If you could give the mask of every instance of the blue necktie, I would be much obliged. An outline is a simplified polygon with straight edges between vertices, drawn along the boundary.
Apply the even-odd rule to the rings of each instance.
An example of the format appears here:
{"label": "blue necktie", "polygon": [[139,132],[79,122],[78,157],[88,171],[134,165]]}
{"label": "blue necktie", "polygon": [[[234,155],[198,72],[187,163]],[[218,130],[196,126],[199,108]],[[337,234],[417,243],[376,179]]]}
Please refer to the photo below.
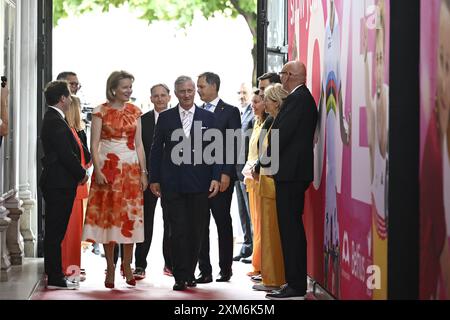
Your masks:
{"label": "blue necktie", "polygon": [[214,105],[208,102],[207,104],[206,102],[205,108],[207,111],[211,111],[212,112],[213,107],[214,109]]}

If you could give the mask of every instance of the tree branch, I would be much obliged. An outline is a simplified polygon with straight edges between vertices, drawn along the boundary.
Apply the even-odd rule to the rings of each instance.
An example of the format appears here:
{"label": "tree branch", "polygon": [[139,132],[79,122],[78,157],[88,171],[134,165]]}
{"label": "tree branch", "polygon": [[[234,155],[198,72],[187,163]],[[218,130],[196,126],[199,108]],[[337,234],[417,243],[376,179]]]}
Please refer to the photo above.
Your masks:
{"label": "tree branch", "polygon": [[238,13],[244,17],[248,25],[254,39],[257,37],[255,24],[256,18],[256,13],[252,14],[247,13],[246,11],[242,9],[243,8],[239,5],[239,1],[237,0],[230,0],[231,3]]}

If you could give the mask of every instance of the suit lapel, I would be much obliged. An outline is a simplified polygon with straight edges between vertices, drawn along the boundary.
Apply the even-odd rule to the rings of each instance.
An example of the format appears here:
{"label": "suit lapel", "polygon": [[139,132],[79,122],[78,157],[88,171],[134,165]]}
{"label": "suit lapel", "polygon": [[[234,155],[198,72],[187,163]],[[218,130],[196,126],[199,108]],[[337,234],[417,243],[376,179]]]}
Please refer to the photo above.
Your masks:
{"label": "suit lapel", "polygon": [[195,110],[194,115],[192,122],[190,133],[190,136],[193,137],[194,133],[194,125],[195,121],[202,121],[202,119],[199,111],[200,109],[199,107],[195,106]]}
{"label": "suit lapel", "polygon": [[80,149],[72,131],[65,119],[62,117],[60,113],[52,108],[48,108],[50,109],[46,112],[52,112],[51,114],[64,124],[65,127],[68,132],[69,140],[71,144],[71,148],[75,153],[77,155],[78,159],[81,159]]}
{"label": "suit lapel", "polygon": [[180,114],[180,108],[181,108],[178,103],[177,106],[173,109],[175,109],[174,112],[176,113],[175,122],[177,128],[179,128],[183,129],[183,127]]}
{"label": "suit lapel", "polygon": [[153,134],[155,126],[155,112],[156,111],[152,110],[149,118],[150,119],[149,130],[150,128],[150,133]]}
{"label": "suit lapel", "polygon": [[222,100],[220,99],[214,111],[214,114],[217,116],[221,115],[220,114],[224,109],[224,104]]}

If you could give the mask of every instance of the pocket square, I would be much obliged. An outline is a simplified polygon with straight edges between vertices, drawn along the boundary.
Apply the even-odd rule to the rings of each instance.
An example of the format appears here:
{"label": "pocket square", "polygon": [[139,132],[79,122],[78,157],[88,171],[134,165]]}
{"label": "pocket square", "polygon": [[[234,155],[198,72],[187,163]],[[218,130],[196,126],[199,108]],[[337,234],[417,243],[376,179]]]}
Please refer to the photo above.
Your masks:
{"label": "pocket square", "polygon": [[209,128],[207,127],[201,127],[202,130],[207,129]]}

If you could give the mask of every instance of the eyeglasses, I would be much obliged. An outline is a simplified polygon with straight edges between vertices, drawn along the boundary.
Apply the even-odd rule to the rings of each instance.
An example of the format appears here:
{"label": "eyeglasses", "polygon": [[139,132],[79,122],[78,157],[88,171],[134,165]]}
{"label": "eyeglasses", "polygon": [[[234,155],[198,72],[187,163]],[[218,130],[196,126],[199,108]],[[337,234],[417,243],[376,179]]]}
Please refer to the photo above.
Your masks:
{"label": "eyeglasses", "polygon": [[278,71],[278,75],[281,77],[283,74],[287,74],[291,76],[297,76],[300,74],[296,74],[286,71],[280,71],[279,73]]}
{"label": "eyeglasses", "polygon": [[72,87],[77,87],[75,88],[79,89],[81,88],[81,84],[77,82],[69,82],[69,85]]}

